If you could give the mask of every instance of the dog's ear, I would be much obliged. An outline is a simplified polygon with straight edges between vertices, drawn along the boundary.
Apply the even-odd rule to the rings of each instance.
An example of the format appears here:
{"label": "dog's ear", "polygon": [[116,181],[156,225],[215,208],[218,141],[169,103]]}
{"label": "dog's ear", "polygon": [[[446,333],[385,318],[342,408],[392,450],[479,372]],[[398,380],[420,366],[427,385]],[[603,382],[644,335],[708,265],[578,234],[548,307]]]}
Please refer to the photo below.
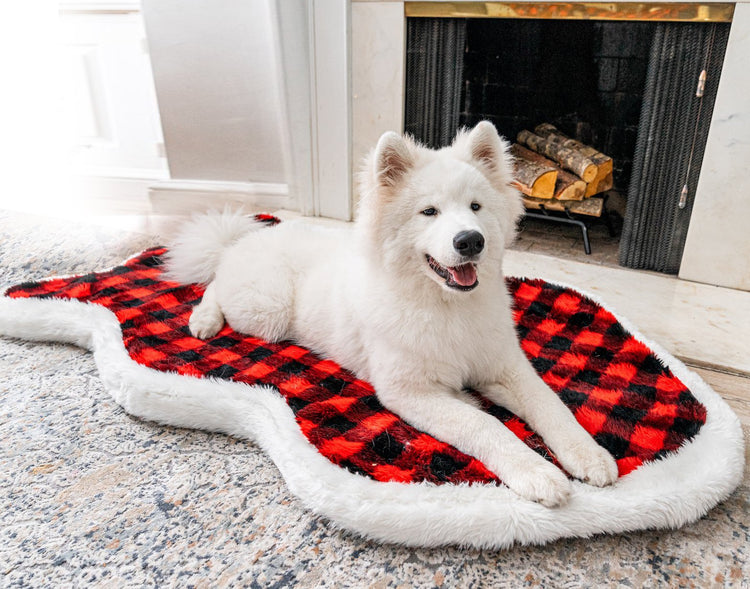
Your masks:
{"label": "dog's ear", "polygon": [[414,164],[414,157],[407,140],[395,132],[390,131],[383,134],[377,144],[374,155],[375,176],[379,185],[386,188],[391,188],[397,185],[406,173]]}
{"label": "dog's ear", "polygon": [[459,133],[454,144],[462,153],[462,157],[465,157],[483,173],[497,190],[504,191],[513,180],[512,157],[508,152],[509,144],[498,133],[494,125],[488,121],[481,121],[469,132]]}
{"label": "dog's ear", "polygon": [[468,139],[468,145],[470,152],[471,158],[491,173],[502,173],[504,170],[504,160],[507,147],[506,143],[500,138],[494,125],[488,121],[481,121],[469,132]]}
{"label": "dog's ear", "polygon": [[501,200],[506,211],[501,217],[506,245],[510,245],[515,235],[517,222],[523,211],[522,201],[517,190],[510,185],[513,178],[512,157],[508,152],[509,145],[504,139],[500,137],[494,125],[488,121],[481,121],[467,134],[459,134],[456,140],[465,158],[468,150],[468,158],[486,177],[503,198]]}

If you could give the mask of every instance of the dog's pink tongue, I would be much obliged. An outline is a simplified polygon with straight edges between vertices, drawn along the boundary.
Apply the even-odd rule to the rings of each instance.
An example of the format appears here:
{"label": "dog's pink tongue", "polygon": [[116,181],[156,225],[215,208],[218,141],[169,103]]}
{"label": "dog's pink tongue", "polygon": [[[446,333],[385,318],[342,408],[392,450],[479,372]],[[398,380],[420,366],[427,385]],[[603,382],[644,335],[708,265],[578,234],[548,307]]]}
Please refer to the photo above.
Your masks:
{"label": "dog's pink tongue", "polygon": [[454,267],[449,267],[447,268],[451,275],[453,281],[462,286],[472,286],[477,280],[476,269],[474,265],[469,263]]}

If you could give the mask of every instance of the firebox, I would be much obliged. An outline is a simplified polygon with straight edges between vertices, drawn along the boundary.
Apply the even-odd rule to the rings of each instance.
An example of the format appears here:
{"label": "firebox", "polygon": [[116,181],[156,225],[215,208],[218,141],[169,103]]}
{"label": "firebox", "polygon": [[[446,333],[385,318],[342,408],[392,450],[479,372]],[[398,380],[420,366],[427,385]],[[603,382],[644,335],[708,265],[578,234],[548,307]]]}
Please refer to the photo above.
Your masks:
{"label": "firebox", "polygon": [[731,6],[596,4],[412,3],[413,13],[407,15],[404,129],[432,148],[448,144],[458,128],[489,119],[525,155],[530,148],[528,137],[554,130],[557,139],[611,159],[609,177],[597,189],[589,179],[571,200],[560,200],[559,179],[576,171],[554,154],[537,149],[559,171],[557,193],[533,193],[532,187],[522,184],[528,214],[543,214],[586,226],[589,220],[619,211],[624,216],[618,254],[620,265],[674,274],[678,273],[730,28]]}

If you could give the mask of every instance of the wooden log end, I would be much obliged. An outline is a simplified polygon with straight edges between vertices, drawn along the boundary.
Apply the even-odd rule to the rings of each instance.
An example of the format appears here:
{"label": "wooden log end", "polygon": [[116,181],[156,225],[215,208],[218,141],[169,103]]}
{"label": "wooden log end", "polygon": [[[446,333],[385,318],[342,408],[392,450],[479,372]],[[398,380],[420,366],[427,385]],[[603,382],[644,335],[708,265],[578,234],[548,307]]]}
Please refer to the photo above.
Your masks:
{"label": "wooden log end", "polygon": [[585,197],[590,197],[600,193],[604,192],[613,188],[613,176],[611,172],[603,177],[599,177],[587,185],[585,193]]}
{"label": "wooden log end", "polygon": [[538,198],[550,199],[554,197],[556,180],[557,180],[557,171],[551,171],[543,174],[538,178],[534,184],[533,190],[531,196]]}
{"label": "wooden log end", "polygon": [[544,199],[553,199],[555,192],[555,186],[557,178],[557,172],[553,170],[540,174],[534,181],[532,185],[524,184],[516,179],[510,184],[527,196]]}
{"label": "wooden log end", "polygon": [[588,183],[593,181],[597,177],[598,171],[598,165],[592,164],[585,167],[580,175],[584,182]]}
{"label": "wooden log end", "polygon": [[514,166],[514,186],[526,195],[546,199],[553,198],[555,190],[555,185],[557,178],[557,168],[554,163],[518,144],[514,144],[511,148],[511,153],[515,159]]}
{"label": "wooden log end", "polygon": [[555,195],[555,199],[563,201],[581,201],[585,196],[588,184],[582,180],[579,180],[571,183],[561,188],[558,181],[558,186]]}
{"label": "wooden log end", "polygon": [[607,159],[598,164],[599,169],[598,176],[602,178],[612,174],[613,170],[613,159],[607,156],[603,156],[607,158]]}

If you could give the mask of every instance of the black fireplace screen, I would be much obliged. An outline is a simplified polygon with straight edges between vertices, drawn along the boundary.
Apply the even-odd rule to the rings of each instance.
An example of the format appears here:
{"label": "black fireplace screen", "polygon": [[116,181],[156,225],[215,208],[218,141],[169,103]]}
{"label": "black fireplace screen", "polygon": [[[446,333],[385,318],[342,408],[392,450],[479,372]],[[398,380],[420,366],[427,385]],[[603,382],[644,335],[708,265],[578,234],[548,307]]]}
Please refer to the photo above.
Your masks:
{"label": "black fireplace screen", "polygon": [[[621,265],[672,273],[678,272],[730,25],[723,23],[665,23],[493,19],[409,18],[407,24],[405,131],[432,148],[447,145],[458,128],[488,118],[506,138],[514,139],[519,130],[545,122],[613,157],[615,190],[627,198],[620,248]],[[706,69],[706,82],[702,97],[695,96],[701,70]]]}
{"label": "black fireplace screen", "polygon": [[435,148],[447,145],[452,139],[459,126],[463,80],[463,59],[466,37],[466,20],[433,18],[419,19],[409,18],[407,22],[406,84],[405,113],[405,131],[429,146]]}
{"label": "black fireplace screen", "polygon": [[679,270],[704,152],[730,26],[721,24],[659,23],[652,43],[632,172],[627,195],[627,207],[620,244],[620,265],[676,274]]}

